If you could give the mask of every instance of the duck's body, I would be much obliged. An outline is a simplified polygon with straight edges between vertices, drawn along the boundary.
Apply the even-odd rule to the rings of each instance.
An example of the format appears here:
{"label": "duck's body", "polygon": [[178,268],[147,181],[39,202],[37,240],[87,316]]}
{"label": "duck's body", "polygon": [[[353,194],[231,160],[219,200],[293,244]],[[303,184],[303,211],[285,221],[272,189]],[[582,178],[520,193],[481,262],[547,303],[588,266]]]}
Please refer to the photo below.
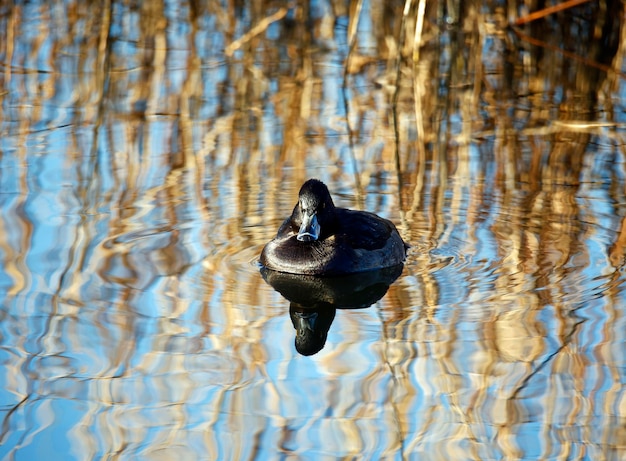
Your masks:
{"label": "duck's body", "polygon": [[292,214],[280,227],[277,236],[264,247],[259,261],[267,268],[287,273],[317,275],[337,275],[354,273],[395,266],[404,262],[407,247],[393,223],[372,213],[335,207],[327,187],[320,181],[311,178],[302,186],[297,203]]}

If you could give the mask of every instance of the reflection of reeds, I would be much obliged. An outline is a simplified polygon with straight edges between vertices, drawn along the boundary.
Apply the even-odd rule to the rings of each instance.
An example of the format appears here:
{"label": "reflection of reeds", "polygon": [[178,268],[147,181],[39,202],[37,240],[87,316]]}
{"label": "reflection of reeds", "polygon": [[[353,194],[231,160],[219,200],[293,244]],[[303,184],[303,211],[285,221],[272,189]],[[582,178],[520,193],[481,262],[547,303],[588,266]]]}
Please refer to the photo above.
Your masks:
{"label": "reflection of reeds", "polygon": [[[184,360],[164,360],[180,319],[199,309],[196,351],[208,337],[213,350],[232,358],[230,382],[221,384],[219,372],[209,376],[220,389],[216,398],[233,426],[244,413],[241,382],[257,375],[269,381],[267,332],[280,310],[253,267],[246,266],[292,208],[299,185],[309,176],[322,176],[345,206],[361,206],[397,219],[403,213],[402,232],[414,246],[405,274],[380,304],[385,370],[372,369],[369,382],[384,381],[392,369],[393,386],[383,387],[393,405],[385,419],[399,429],[383,441],[392,449],[419,450],[431,424],[452,442],[469,439],[473,458],[480,458],[485,419],[497,421],[501,457],[518,457],[522,451],[514,437],[524,411],[519,399],[527,382],[549,369],[555,377],[571,373],[579,390],[584,374],[592,376],[575,311],[591,296],[576,289],[595,256],[588,245],[604,227],[615,234],[606,251],[605,273],[624,266],[626,224],[584,204],[596,184],[605,185],[604,161],[624,158],[621,118],[625,32],[621,2],[592,2],[510,30],[508,22],[522,5],[507,4],[513,13],[488,2],[407,2],[351,2],[330,2],[326,11],[312,11],[308,2],[249,4],[182,4],[176,11],[162,3],[81,2],[31,3],[2,9],[0,34],[3,165],[16,164],[15,202],[5,203],[0,241],[10,297],[26,293],[33,287],[34,231],[43,224],[32,210],[41,198],[55,204],[54,214],[65,220],[52,250],[61,257],[46,280],[55,299],[85,306],[95,302],[114,319],[119,331],[95,330],[109,344],[107,366],[91,397],[111,404],[115,380],[131,379],[133,368],[186,373]],[[603,363],[619,363],[611,322],[619,317],[619,272],[607,277],[606,318],[595,353]],[[458,269],[461,302],[441,306],[450,287],[440,284],[446,266],[428,253],[446,247]],[[143,327],[140,314],[156,316],[154,347],[142,358],[136,348]],[[614,172],[606,189],[613,203],[624,203],[624,172]],[[460,423],[454,432],[437,420],[443,394]],[[264,388],[258,399],[280,413],[280,381]],[[352,419],[343,428],[358,454],[367,444]],[[545,312],[554,312],[556,349],[546,338]],[[495,245],[488,262],[473,261],[485,239]],[[584,397],[578,393],[566,419],[582,418]],[[45,355],[61,329],[51,328],[39,351]],[[613,388],[597,401],[610,407],[620,396]],[[546,410],[557,396],[556,384],[543,397]],[[361,416],[375,417],[375,409],[356,403]],[[326,364],[341,369],[342,354],[334,353]],[[478,332],[465,331],[468,315],[476,322]],[[219,425],[218,412],[211,412],[210,429]],[[59,142],[62,128],[72,133]],[[122,430],[110,439],[124,440]],[[350,342],[339,346],[349,354]]]}

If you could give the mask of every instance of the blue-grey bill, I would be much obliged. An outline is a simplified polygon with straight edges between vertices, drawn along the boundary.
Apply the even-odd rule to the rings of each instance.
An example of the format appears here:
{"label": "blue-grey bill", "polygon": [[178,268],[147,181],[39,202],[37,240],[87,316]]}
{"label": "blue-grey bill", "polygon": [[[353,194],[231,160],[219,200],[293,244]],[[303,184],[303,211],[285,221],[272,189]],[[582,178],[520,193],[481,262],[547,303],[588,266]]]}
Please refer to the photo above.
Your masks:
{"label": "blue-grey bill", "polygon": [[313,214],[304,213],[301,226],[300,227],[297,237],[298,241],[309,242],[318,240],[320,232],[320,227],[316,216],[313,212]]}

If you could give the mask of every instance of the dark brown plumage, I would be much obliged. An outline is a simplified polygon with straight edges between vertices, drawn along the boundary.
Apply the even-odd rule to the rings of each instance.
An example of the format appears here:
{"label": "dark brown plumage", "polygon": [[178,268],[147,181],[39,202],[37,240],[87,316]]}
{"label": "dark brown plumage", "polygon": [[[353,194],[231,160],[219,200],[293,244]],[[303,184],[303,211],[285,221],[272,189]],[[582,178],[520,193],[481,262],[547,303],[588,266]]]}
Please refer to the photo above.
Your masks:
{"label": "dark brown plumage", "polygon": [[291,215],[280,227],[276,237],[265,246],[260,257],[261,264],[270,269],[297,274],[326,275],[336,275],[360,272],[403,264],[408,246],[403,241],[393,223],[372,213],[336,207],[325,184],[315,179],[309,179],[300,189],[298,202]]}

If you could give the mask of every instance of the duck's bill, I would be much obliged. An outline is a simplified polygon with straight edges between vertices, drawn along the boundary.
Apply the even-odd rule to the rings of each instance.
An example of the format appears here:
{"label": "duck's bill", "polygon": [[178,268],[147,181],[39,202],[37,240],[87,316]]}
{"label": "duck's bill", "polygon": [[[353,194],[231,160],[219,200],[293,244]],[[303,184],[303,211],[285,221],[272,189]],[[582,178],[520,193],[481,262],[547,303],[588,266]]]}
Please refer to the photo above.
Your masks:
{"label": "duck's bill", "polygon": [[320,226],[317,219],[316,214],[312,214],[304,213],[301,225],[297,236],[297,240],[305,242],[309,242],[318,240],[320,233]]}
{"label": "duck's bill", "polygon": [[319,316],[317,312],[295,312],[292,318],[292,322],[296,330],[298,335],[303,334],[309,334],[316,330],[316,324]]}

